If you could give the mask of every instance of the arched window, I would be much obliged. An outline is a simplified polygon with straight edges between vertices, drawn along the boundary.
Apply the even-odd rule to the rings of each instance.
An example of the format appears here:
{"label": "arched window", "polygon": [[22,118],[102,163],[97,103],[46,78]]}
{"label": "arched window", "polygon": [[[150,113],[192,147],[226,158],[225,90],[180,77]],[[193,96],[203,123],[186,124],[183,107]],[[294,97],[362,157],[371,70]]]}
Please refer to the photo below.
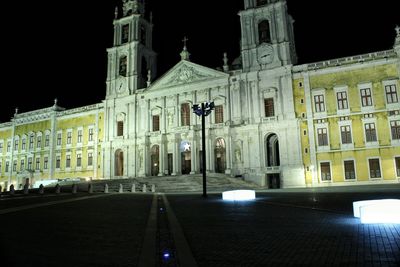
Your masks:
{"label": "arched window", "polygon": [[119,75],[124,76],[128,75],[127,74],[127,56],[122,56],[121,58],[120,56],[119,65]]}
{"label": "arched window", "polygon": [[270,29],[268,20],[262,20],[258,25],[259,39],[259,43],[270,43],[271,41]]}
{"label": "arched window", "polygon": [[189,126],[190,124],[190,118],[191,112],[190,108],[189,103],[184,103],[182,104],[181,105],[181,126]]}

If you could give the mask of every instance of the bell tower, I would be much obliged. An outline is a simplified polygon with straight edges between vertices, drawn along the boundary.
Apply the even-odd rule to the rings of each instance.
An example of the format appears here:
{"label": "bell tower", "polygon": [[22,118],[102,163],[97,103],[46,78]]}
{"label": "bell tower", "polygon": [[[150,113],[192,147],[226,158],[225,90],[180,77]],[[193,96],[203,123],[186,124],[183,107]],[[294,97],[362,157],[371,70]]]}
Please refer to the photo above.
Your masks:
{"label": "bell tower", "polygon": [[245,10],[239,12],[241,23],[241,33],[242,31],[241,47],[242,65],[244,71],[252,71],[266,69],[270,69],[285,65],[296,64],[297,59],[294,40],[293,25],[294,21],[288,13],[286,0],[244,0],[244,4]]}
{"label": "bell tower", "polygon": [[138,89],[145,88],[149,79],[155,77],[157,68],[156,63],[156,54],[153,50],[152,45],[152,35],[153,27],[151,15],[149,19],[146,17],[144,0],[122,0],[122,13],[116,6],[114,21],[114,32],[113,47],[107,49],[108,57],[107,80],[107,98],[111,98],[128,95],[133,93]]}

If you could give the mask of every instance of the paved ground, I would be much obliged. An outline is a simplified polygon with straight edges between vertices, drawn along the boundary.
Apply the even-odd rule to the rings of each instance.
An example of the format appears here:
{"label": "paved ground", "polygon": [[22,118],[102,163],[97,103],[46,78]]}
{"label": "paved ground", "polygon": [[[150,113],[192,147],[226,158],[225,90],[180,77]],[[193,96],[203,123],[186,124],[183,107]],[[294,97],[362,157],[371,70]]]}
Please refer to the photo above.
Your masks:
{"label": "paved ground", "polygon": [[400,266],[400,225],[390,224],[379,224],[362,225],[352,214],[352,201],[379,198],[400,198],[400,185],[352,188],[274,190],[258,192],[256,201],[246,202],[223,202],[220,194],[210,194],[207,199],[201,198],[201,193],[193,194],[158,195],[146,194],[86,194],[6,199],[0,199],[0,258],[1,266],[195,266]]}

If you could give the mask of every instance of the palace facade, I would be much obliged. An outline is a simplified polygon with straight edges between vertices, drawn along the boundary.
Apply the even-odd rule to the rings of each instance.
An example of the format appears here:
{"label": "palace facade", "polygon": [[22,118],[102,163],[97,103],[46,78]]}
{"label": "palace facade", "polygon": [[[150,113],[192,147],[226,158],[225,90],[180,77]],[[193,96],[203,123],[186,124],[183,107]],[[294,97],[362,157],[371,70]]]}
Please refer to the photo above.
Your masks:
{"label": "palace facade", "polygon": [[399,100],[400,52],[400,30],[397,26],[393,49],[310,64],[297,65],[292,17],[288,14],[286,0],[244,0],[245,9],[239,12],[241,23],[241,55],[229,65],[225,54],[222,68],[217,70],[193,63],[185,42],[180,62],[160,77],[156,76],[156,55],[152,47],[152,24],[145,16],[143,1],[123,0],[122,14],[116,13],[114,23],[114,46],[108,49],[108,64],[106,97],[102,103],[66,110],[54,103],[51,107],[24,113],[16,112],[10,122],[0,124],[0,185],[7,188],[12,184],[21,185],[27,178],[32,182],[45,179],[80,178],[108,178],[189,175],[202,173],[202,153],[201,118],[192,112],[192,105],[207,102],[214,102],[215,108],[206,119],[206,172],[237,176],[272,188],[285,187],[307,187],[400,182],[400,104]]}

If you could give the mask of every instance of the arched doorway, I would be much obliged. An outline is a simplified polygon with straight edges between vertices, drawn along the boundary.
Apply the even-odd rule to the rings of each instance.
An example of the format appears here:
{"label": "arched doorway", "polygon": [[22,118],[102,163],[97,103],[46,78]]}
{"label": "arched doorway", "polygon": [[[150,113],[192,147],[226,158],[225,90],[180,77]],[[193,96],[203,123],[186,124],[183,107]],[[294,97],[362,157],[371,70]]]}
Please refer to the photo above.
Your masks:
{"label": "arched doorway", "polygon": [[226,165],[226,148],[224,139],[220,138],[219,137],[216,141],[214,150],[215,160],[215,172],[218,173],[225,173]]}
{"label": "arched doorway", "polygon": [[[279,144],[278,137],[276,134],[272,133],[273,134],[269,134],[266,138],[265,145],[266,157],[266,166],[269,167],[275,167],[280,166],[280,161]],[[271,172],[267,174],[267,179],[268,187],[271,188],[280,188],[280,173],[279,168],[272,168],[272,171],[268,171]]]}
{"label": "arched doorway", "polygon": [[271,134],[267,136],[266,141],[266,165],[267,167],[276,166],[280,166],[279,144],[278,138],[276,134]]}
{"label": "arched doorway", "polygon": [[189,142],[187,141],[182,141],[180,145],[181,159],[181,166],[182,174],[190,174],[191,170],[191,146]]}
{"label": "arched doorway", "polygon": [[121,149],[117,149],[115,153],[115,166],[114,164],[115,170],[115,176],[123,176],[124,171],[123,169],[124,162],[123,155],[123,151]]}
{"label": "arched doorway", "polygon": [[151,176],[157,176],[159,173],[159,147],[158,145],[154,145],[151,149]]}

